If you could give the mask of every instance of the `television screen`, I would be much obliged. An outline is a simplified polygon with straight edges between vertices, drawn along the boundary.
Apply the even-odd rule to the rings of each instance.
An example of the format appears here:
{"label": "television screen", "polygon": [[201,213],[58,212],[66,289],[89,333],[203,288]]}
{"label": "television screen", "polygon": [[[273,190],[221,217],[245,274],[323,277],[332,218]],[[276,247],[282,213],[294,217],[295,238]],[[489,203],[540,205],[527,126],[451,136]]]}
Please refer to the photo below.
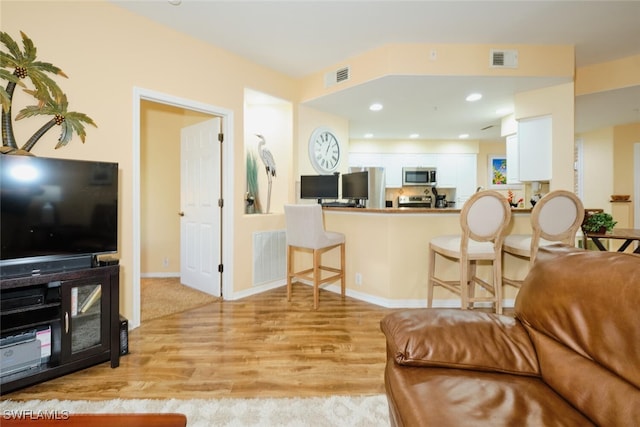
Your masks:
{"label": "television screen", "polygon": [[333,175],[301,175],[300,196],[303,199],[338,199],[338,183],[339,177],[338,173]]}
{"label": "television screen", "polygon": [[363,171],[361,172],[356,172],[342,175],[342,199],[357,199],[364,200],[368,199],[368,171]]}
{"label": "television screen", "polygon": [[0,252],[1,258],[0,265],[5,266],[18,261],[46,259],[117,252],[118,163],[44,158],[28,156],[0,155]]}

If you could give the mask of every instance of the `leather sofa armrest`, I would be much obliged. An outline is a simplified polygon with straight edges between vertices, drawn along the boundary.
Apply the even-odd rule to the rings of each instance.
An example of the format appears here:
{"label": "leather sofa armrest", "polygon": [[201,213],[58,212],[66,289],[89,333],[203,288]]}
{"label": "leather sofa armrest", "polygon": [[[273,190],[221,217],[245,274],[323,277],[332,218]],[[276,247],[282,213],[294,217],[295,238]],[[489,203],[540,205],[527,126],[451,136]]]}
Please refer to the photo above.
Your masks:
{"label": "leather sofa armrest", "polygon": [[381,329],[386,336],[388,353],[398,365],[425,367],[441,367],[498,372],[532,376],[540,376],[536,352],[524,327],[513,317],[482,312],[452,309],[410,309],[395,312],[386,316],[381,322]]}

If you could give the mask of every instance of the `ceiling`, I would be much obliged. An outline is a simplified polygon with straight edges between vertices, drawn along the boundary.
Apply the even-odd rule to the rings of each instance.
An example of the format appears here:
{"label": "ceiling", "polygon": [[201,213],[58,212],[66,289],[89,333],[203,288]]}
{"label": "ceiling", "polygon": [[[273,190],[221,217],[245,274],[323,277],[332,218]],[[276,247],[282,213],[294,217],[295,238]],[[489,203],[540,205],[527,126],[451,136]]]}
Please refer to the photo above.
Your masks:
{"label": "ceiling", "polygon": [[[578,67],[640,54],[640,2],[634,1],[373,1],[360,0],[284,1],[260,0],[256,1],[148,0],[110,0],[115,4],[159,23],[208,42],[295,78],[301,77],[323,70],[349,58],[389,43],[534,44],[573,44]],[[392,76],[378,79],[305,103],[311,107],[349,118],[350,138],[360,139],[368,132],[375,138],[406,139],[414,132],[422,139],[454,139],[464,132],[471,139],[498,139],[500,118],[496,111],[498,107],[512,106],[514,93],[562,83],[562,80],[546,78],[521,78]],[[576,132],[583,132],[607,126],[640,121],[640,86],[576,98]],[[469,92],[482,92],[483,99],[472,104],[463,100]],[[384,110],[374,113],[368,110],[369,103],[383,102]]]}

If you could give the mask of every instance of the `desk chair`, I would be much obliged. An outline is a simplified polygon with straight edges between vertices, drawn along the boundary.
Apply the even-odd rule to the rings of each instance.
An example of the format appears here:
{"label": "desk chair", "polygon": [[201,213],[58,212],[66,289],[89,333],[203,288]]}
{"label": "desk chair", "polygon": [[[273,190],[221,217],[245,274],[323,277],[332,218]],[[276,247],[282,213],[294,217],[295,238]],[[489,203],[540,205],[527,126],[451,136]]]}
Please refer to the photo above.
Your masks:
{"label": "desk chair", "polygon": [[[584,216],[584,208],[582,202],[574,193],[563,190],[558,190],[548,193],[538,201],[532,210],[531,217],[532,234],[516,234],[506,236],[503,245],[503,253],[522,259],[529,259],[529,268],[535,261],[539,247],[545,246],[557,243],[563,243],[570,246],[575,246],[576,234],[582,223]],[[519,289],[522,285],[523,279],[510,278],[503,275],[502,281],[504,285],[514,286]]]}
{"label": "desk chair", "polygon": [[[461,296],[461,303],[462,309],[473,308],[474,302],[492,302],[497,313],[502,313],[501,257],[504,235],[511,218],[511,209],[506,198],[496,191],[482,191],[476,193],[463,205],[460,216],[460,220],[462,231],[462,235],[449,235],[434,237],[429,244],[429,269],[427,306],[432,307],[434,286],[441,286]],[[442,257],[458,261],[460,265],[459,280],[446,280],[436,277],[435,273],[436,253]],[[491,282],[482,279],[476,275],[476,268],[479,261],[485,261],[491,263],[492,267]],[[476,297],[475,290],[477,284],[491,295]]]}
{"label": "desk chair", "polygon": [[[286,238],[287,244],[287,300],[291,301],[292,280],[296,278],[312,281],[314,289],[314,301],[313,306],[314,310],[318,309],[319,295],[319,285],[329,282],[341,280],[341,294],[344,299],[345,293],[345,235],[340,233],[325,231],[323,222],[322,207],[318,204],[311,205],[285,205]],[[297,250],[313,254],[313,267],[296,272],[294,266],[294,256]],[[322,265],[321,258],[324,253],[335,248],[340,248],[340,268],[336,268]],[[323,270],[334,274],[327,277],[322,277]]]}

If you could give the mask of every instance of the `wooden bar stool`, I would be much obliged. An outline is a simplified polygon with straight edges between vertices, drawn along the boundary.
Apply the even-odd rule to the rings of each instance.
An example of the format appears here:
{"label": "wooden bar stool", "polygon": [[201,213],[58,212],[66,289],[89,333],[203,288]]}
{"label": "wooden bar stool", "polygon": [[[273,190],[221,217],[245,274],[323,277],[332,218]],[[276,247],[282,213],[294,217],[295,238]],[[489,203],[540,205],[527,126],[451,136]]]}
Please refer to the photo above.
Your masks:
{"label": "wooden bar stool", "polygon": [[[313,283],[314,293],[313,309],[317,310],[319,301],[319,286],[325,283],[341,280],[341,297],[345,297],[345,234],[326,231],[323,223],[322,208],[319,204],[309,205],[289,205],[284,206],[285,212],[287,251],[287,300],[291,301],[292,282],[294,278],[309,280]],[[311,253],[313,258],[313,267],[305,270],[295,271],[294,264],[294,255],[296,251]],[[338,268],[322,265],[322,255],[335,248],[340,248],[340,267]],[[327,277],[321,277],[324,270],[333,273]]]}
{"label": "wooden bar stool", "polygon": [[[584,217],[584,208],[582,202],[574,193],[564,190],[555,190],[542,197],[535,205],[531,214],[531,220],[532,234],[514,234],[506,236],[503,246],[503,253],[511,256],[529,261],[529,267],[534,264],[539,247],[560,243],[571,246],[575,246],[577,232],[580,227]],[[503,275],[502,279],[503,285],[508,285],[520,288],[524,279],[517,279]]]}
{"label": "wooden bar stool", "polygon": [[[441,286],[461,296],[461,303],[462,309],[473,308],[474,302],[492,302],[497,313],[502,313],[502,270],[501,266],[503,241],[506,228],[510,222],[511,216],[511,210],[507,198],[495,191],[482,191],[474,194],[463,206],[460,217],[462,235],[453,235],[439,236],[432,239],[429,244],[429,269],[427,307],[432,307],[434,286]],[[459,280],[446,280],[436,277],[435,271],[436,253],[442,257],[458,261],[460,266]],[[479,261],[489,261],[492,265],[492,275],[491,282],[482,279],[476,275],[476,266]],[[475,288],[477,284],[491,295],[487,296],[475,296]]]}

